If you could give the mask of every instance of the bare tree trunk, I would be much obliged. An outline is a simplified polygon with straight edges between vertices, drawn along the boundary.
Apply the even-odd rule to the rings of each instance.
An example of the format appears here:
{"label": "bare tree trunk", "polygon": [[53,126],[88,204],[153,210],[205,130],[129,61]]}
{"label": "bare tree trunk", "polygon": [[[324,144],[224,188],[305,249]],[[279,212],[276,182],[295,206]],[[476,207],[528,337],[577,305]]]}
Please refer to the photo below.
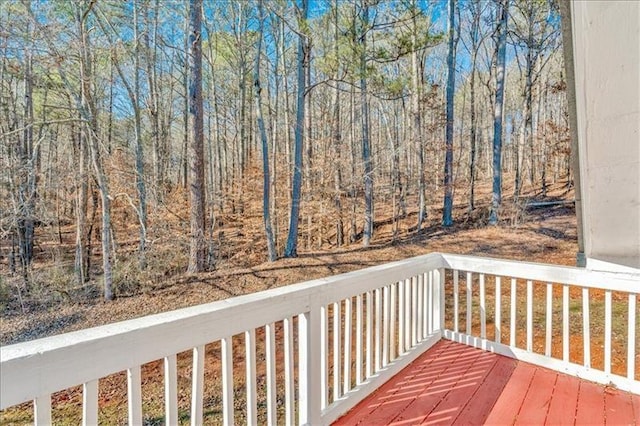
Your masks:
{"label": "bare tree trunk", "polygon": [[33,77],[32,73],[33,55],[32,35],[31,24],[26,30],[28,35],[27,48],[25,56],[25,71],[23,79],[24,89],[24,127],[20,149],[20,162],[19,205],[18,222],[19,258],[21,267],[25,278],[27,277],[27,271],[33,259],[35,220],[36,178],[36,151],[33,138],[34,112],[33,99]]}
{"label": "bare tree trunk", "polygon": [[[333,137],[334,173],[334,202],[336,217],[336,245],[341,247],[344,243],[344,228],[341,197],[342,178],[340,166],[341,162],[339,161],[342,148],[342,141],[340,115],[340,90],[337,84],[334,91],[333,108]],[[334,7],[334,53],[338,58],[338,40],[339,36],[338,15],[338,0],[335,0]],[[340,67],[336,67],[336,72],[335,76],[337,81]]]}
{"label": "bare tree trunk", "polygon": [[254,93],[256,105],[256,117],[261,139],[263,167],[263,219],[267,241],[268,255],[268,260],[273,262],[277,258],[270,214],[270,193],[271,185],[269,161],[269,144],[262,113],[261,89],[260,80],[260,62],[264,20],[263,4],[262,0],[260,0],[258,5],[259,11],[259,30],[254,73]]}
{"label": "bare tree trunk", "polygon": [[454,104],[455,82],[456,46],[457,42],[455,18],[456,12],[456,0],[449,0],[449,49],[447,63],[448,75],[446,93],[446,145],[444,183],[444,195],[443,218],[442,224],[447,227],[453,225],[452,211],[453,207],[453,144]]}
{"label": "bare tree trunk", "polygon": [[471,52],[472,58],[470,84],[470,137],[469,170],[469,185],[470,189],[469,196],[469,213],[475,209],[475,185],[477,173],[476,169],[477,143],[478,138],[477,134],[476,93],[476,83],[477,61],[478,52],[480,45],[479,35],[481,20],[481,11],[480,0],[473,0],[472,5],[471,40]]}
{"label": "bare tree trunk", "polygon": [[[139,26],[138,21],[139,9],[137,0],[133,1],[133,33],[134,47],[133,51],[134,63],[133,87],[132,88],[120,65],[117,55],[113,55],[112,65],[115,67],[126,90],[134,115],[135,157],[135,179],[138,196],[138,206],[136,209],[140,228],[139,233],[139,265],[143,270],[146,266],[146,261],[145,254],[146,250],[147,222],[147,195],[144,174],[144,156],[142,136],[142,117],[140,105],[140,75],[139,77],[140,65],[139,58],[141,55],[139,44]],[[99,14],[96,20],[112,45],[114,44],[107,26],[111,24],[104,22]]]}
{"label": "bare tree trunk", "polygon": [[[164,182],[163,169],[161,163],[165,154],[162,149],[160,130],[159,103],[158,96],[158,82],[156,69],[157,53],[157,45],[159,0],[155,0],[153,11],[154,15],[152,25],[148,13],[145,13],[145,23],[148,28],[144,35],[146,55],[147,56],[146,65],[149,100],[148,104],[149,116],[152,128],[152,134],[153,182],[155,186],[156,201],[163,195],[164,189]],[[151,42],[150,31],[153,35],[153,40],[154,44],[152,49]]]}
{"label": "bare tree trunk", "polygon": [[[298,224],[299,222],[302,181],[302,156],[304,131],[304,127],[306,80],[306,68],[309,63],[307,38],[302,32],[299,34],[297,60],[297,104],[296,123],[294,135],[294,166],[292,182],[292,193],[289,231],[284,256],[287,257],[297,257]],[[308,13],[308,0],[300,0],[301,6],[296,8],[301,20],[306,20]]]}
{"label": "bare tree trunk", "polygon": [[184,90],[183,107],[183,125],[181,163],[182,186],[186,191],[189,175],[188,165],[189,153],[189,137],[190,105],[190,96],[189,89],[190,85],[189,76],[190,59],[189,55],[190,43],[190,20],[186,20],[185,23],[185,40],[184,47],[185,57],[183,69],[183,86]]}
{"label": "bare tree trunk", "polygon": [[74,266],[77,282],[82,285],[88,280],[88,275],[90,271],[87,270],[84,256],[85,250],[85,239],[87,210],[88,190],[88,179],[87,166],[88,158],[86,138],[84,136],[84,132],[79,128],[77,133],[72,126],[72,133],[77,139],[75,143],[77,147],[78,168],[76,190],[76,226],[75,259]]}
{"label": "bare tree trunk", "polygon": [[363,27],[363,31],[360,35],[361,50],[360,57],[360,76],[361,96],[362,152],[362,156],[364,164],[364,187],[365,213],[363,235],[363,246],[368,247],[374,231],[373,192],[373,170],[371,148],[370,133],[369,107],[367,86],[366,63],[366,33],[369,23],[369,8],[367,2],[363,1],[362,13]]}
{"label": "bare tree trunk", "polygon": [[192,137],[189,146],[190,227],[190,253],[187,273],[203,272],[206,259],[205,231],[206,227],[205,208],[204,147],[202,79],[202,0],[190,0],[189,37],[189,119]]}
{"label": "bare tree trunk", "polygon": [[418,56],[417,35],[418,37],[417,19],[418,11],[416,1],[414,0],[412,4],[412,12],[413,16],[412,23],[412,53],[411,57],[412,71],[412,113],[413,117],[412,126],[412,130],[418,149],[418,158],[419,162],[418,175],[418,205],[419,209],[418,213],[417,232],[419,233],[422,229],[423,223],[427,216],[425,190],[426,192],[425,181],[425,163],[424,140],[422,129],[421,120],[420,101],[422,93],[420,85],[420,73],[422,68],[419,63]]}
{"label": "bare tree trunk", "polygon": [[358,189],[356,185],[356,180],[355,178],[357,169],[356,166],[356,127],[355,129],[356,115],[355,88],[352,86],[350,93],[350,130],[349,135],[351,159],[351,183],[350,187],[351,207],[350,234],[350,242],[353,243],[357,240],[358,231],[357,230],[357,215],[356,217],[358,198]]}
{"label": "bare tree trunk", "polygon": [[490,224],[496,225],[498,221],[498,213],[501,203],[502,170],[501,166],[502,146],[502,136],[505,82],[506,42],[509,0],[500,0],[500,17],[497,30],[498,35],[497,52],[497,60],[496,89],[494,115],[493,161],[493,174],[492,203],[489,221]]}

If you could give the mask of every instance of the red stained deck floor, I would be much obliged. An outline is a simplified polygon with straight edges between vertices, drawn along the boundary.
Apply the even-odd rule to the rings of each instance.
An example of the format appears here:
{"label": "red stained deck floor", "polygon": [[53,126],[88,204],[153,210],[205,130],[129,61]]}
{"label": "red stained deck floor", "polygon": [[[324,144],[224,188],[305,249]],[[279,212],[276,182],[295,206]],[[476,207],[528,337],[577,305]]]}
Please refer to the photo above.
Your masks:
{"label": "red stained deck floor", "polygon": [[615,425],[640,424],[640,396],[612,389],[540,367],[449,341],[442,340],[340,419],[333,425],[396,425],[449,424],[472,425],[476,424],[561,425],[586,424],[599,425]]}

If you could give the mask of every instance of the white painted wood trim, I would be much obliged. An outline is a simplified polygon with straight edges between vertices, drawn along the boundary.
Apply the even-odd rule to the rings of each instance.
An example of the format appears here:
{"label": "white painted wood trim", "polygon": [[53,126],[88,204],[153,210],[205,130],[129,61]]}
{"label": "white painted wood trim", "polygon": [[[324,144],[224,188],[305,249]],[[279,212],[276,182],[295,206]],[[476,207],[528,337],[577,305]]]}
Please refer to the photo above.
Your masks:
{"label": "white painted wood trim", "polygon": [[165,415],[165,422],[170,425],[178,423],[177,385],[177,356],[174,354],[164,358],[164,381]]}
{"label": "white painted wood trim", "polygon": [[366,294],[366,324],[365,322],[366,331],[365,338],[366,336],[365,349],[365,378],[370,377],[373,373],[373,363],[372,359],[373,345],[373,313],[372,292],[368,291]]}
{"label": "white painted wood trim", "polygon": [[37,426],[48,426],[52,424],[51,419],[51,395],[44,395],[36,398],[33,403],[34,405],[34,424]]}
{"label": "white painted wood trim", "polygon": [[582,288],[583,330],[583,365],[588,368],[592,367],[591,366],[591,354],[590,347],[591,349],[590,332],[590,315],[589,292],[589,288]]}
{"label": "white painted wood trim", "polygon": [[459,332],[459,275],[458,270],[452,270],[453,274],[453,281],[454,285],[453,290],[454,294],[454,331]]}
{"label": "white painted wood trim", "polygon": [[[18,344],[0,347],[0,360],[3,373],[0,377],[0,409],[34,399],[35,395],[45,395],[124,370],[133,365],[140,365],[233,335],[241,334],[248,330],[308,311],[312,303],[326,304],[381,287],[404,277],[409,277],[441,265],[443,260],[437,253],[347,273],[187,308]],[[99,353],[101,361],[96,364],[94,355]]]}
{"label": "white painted wood trim", "polygon": [[283,320],[284,332],[284,344],[285,396],[285,422],[286,426],[291,426],[295,424],[295,390],[294,353],[294,344],[293,321],[292,317],[288,317]]}
{"label": "white painted wood trim", "polygon": [[393,283],[390,287],[390,319],[389,342],[389,361],[393,361],[396,357],[396,322],[397,318],[396,314],[397,310],[397,298],[396,298],[398,283]]}
{"label": "white painted wood trim", "polygon": [[267,423],[269,426],[273,426],[277,425],[277,393],[276,370],[276,362],[277,362],[275,346],[275,323],[271,323],[266,325],[265,326],[265,332],[266,376],[267,398]]}
{"label": "white painted wood trim", "polygon": [[428,279],[427,280],[427,304],[428,308],[427,315],[427,336],[434,332],[434,310],[433,287],[434,286],[433,279],[433,271],[428,271],[427,274]]}
{"label": "white painted wood trim", "polygon": [[252,426],[257,425],[257,389],[256,366],[256,336],[255,329],[252,329],[245,332],[245,342],[246,386],[246,397],[247,425]]}
{"label": "white painted wood trim", "polygon": [[424,337],[425,334],[423,329],[424,309],[424,274],[419,274],[417,277],[417,294],[416,327],[416,342],[421,341]]}
{"label": "white painted wood trim", "polygon": [[516,344],[516,323],[517,291],[517,280],[512,277],[510,285],[510,346],[515,348]]}
{"label": "white painted wood trim", "polygon": [[605,310],[604,317],[605,321],[604,338],[604,370],[606,374],[611,373],[611,362],[612,340],[612,296],[611,291],[607,290],[605,292]]}
{"label": "white painted wood trim", "polygon": [[383,306],[382,345],[382,367],[386,366],[389,362],[389,346],[390,338],[389,340],[390,326],[389,322],[390,314],[389,316],[390,306],[390,286],[385,286],[383,290]]}
{"label": "white painted wood trim", "polygon": [[632,381],[635,377],[635,361],[636,357],[635,353],[636,347],[636,317],[637,295],[631,293],[628,297],[628,334],[627,347],[628,351],[627,358],[627,378]]}
{"label": "white painted wood trim", "polygon": [[437,329],[439,332],[445,328],[445,268],[440,268],[433,272],[438,274],[437,284],[438,290],[438,298],[439,302],[438,306],[439,312],[439,323]]}
{"label": "white painted wood trim", "polygon": [[405,293],[404,289],[405,285],[404,280],[398,282],[398,356],[402,355],[405,351],[404,341],[405,319]]}
{"label": "white painted wood trim", "polygon": [[381,289],[379,288],[374,290],[374,304],[375,308],[374,315],[374,325],[375,323],[374,332],[374,371],[378,371],[381,367],[381,358],[382,352],[381,348],[382,340],[381,336],[382,324],[381,326],[382,318],[381,310],[382,306],[381,293]]}
{"label": "white painted wood trim", "polygon": [[412,347],[411,342],[411,314],[412,316],[411,307],[412,306],[411,299],[411,278],[406,278],[404,285],[404,350],[406,351]]}
{"label": "white painted wood trim", "polygon": [[221,358],[222,380],[222,403],[223,425],[228,426],[232,426],[234,423],[234,390],[233,367],[233,341],[232,337],[226,337],[221,340]]}
{"label": "white painted wood trim", "polygon": [[321,423],[321,410],[319,400],[320,387],[316,384],[320,383],[319,356],[319,341],[318,337],[320,330],[320,311],[319,307],[315,307],[310,311],[299,315],[298,320],[299,332],[298,330],[299,352],[299,388],[298,392],[299,398],[299,425],[316,425]]}
{"label": "white painted wood trim", "polygon": [[204,368],[205,346],[201,345],[193,349],[192,387],[191,410],[191,414],[190,418],[191,422],[191,426],[197,426],[203,424],[203,396],[204,374]]}
{"label": "white painted wood trim", "polygon": [[526,296],[526,347],[527,351],[532,352],[533,350],[533,284],[531,280],[528,280],[526,286],[527,291]]}
{"label": "white painted wood trim", "polygon": [[431,309],[429,299],[429,272],[424,272],[426,273],[421,274],[422,280],[422,291],[423,295],[422,304],[422,313],[423,311],[422,320],[422,334],[421,339],[425,339],[430,335],[429,326],[429,317],[431,314]]}
{"label": "white painted wood trim", "polygon": [[141,425],[143,417],[142,412],[142,400],[141,377],[141,369],[139,365],[128,369],[127,372],[127,387],[128,409],[128,421],[130,425]]}
{"label": "white painted wood trim", "polygon": [[552,343],[552,329],[553,307],[553,287],[551,283],[546,283],[546,307],[545,330],[545,356],[551,357]]}
{"label": "white painted wood trim", "polygon": [[310,366],[312,348],[311,344],[312,338],[311,315],[309,311],[298,316],[298,343],[299,341],[298,355],[299,359],[298,364],[299,372],[298,390],[299,400],[298,404],[299,410],[299,425],[310,425],[312,420],[313,391],[311,365]]}
{"label": "white painted wood trim", "polygon": [[356,358],[355,363],[356,385],[362,384],[363,378],[362,374],[363,372],[363,341],[362,337],[363,329],[363,309],[362,294],[358,294],[356,297]]}
{"label": "white painted wood trim", "polygon": [[92,380],[94,381],[87,382],[83,384],[83,405],[82,422],[83,426],[92,426],[98,424],[98,380]]}
{"label": "white painted wood trim", "polygon": [[351,364],[352,344],[352,298],[348,298],[344,300],[344,321],[345,325],[344,332],[344,358],[343,369],[344,367],[343,376],[343,394],[349,391],[351,387],[351,370],[352,362]]}
{"label": "white painted wood trim", "polygon": [[410,339],[411,347],[415,346],[418,340],[417,334],[418,330],[417,326],[418,324],[418,318],[417,311],[418,307],[417,286],[417,275],[411,278],[410,294],[411,302],[411,316],[410,323],[411,321],[410,335]]}
{"label": "white painted wood trim", "polygon": [[[333,400],[338,399],[341,395],[342,384],[341,381],[341,368],[342,370],[341,362],[342,358],[341,335],[341,330],[342,326],[341,321],[341,303],[339,301],[333,303],[333,380]],[[322,410],[327,406],[321,406]]]}
{"label": "white painted wood trim", "polygon": [[569,346],[570,342],[569,337],[569,285],[563,285],[562,298],[562,317],[563,319],[562,332],[563,362],[569,362]]}
{"label": "white painted wood trim", "polygon": [[479,293],[480,305],[480,310],[481,332],[481,338],[486,338],[486,291],[485,278],[485,274],[479,274],[479,287],[480,295]]}
{"label": "white painted wood trim", "polygon": [[321,400],[320,404],[322,408],[326,407],[328,404],[328,358],[328,344],[329,340],[328,335],[328,310],[326,306],[321,306],[320,309],[320,364],[320,374],[321,380],[320,384]]}
{"label": "white painted wood trim", "polygon": [[467,334],[472,334],[472,291],[473,275],[471,272],[467,272],[466,275],[466,328],[465,330]]}
{"label": "white painted wood trim", "polygon": [[[495,280],[495,339],[494,339],[497,343],[501,342],[502,329],[501,300],[501,277],[496,275]],[[459,330],[453,330],[457,332]]]}
{"label": "white painted wood trim", "polygon": [[622,291],[640,293],[640,274],[635,273],[609,272],[595,271],[582,268],[497,259],[441,253],[445,268],[472,271],[476,273],[481,273],[527,279],[534,281],[549,282],[560,284],[568,284],[614,291]]}
{"label": "white painted wood trim", "polygon": [[539,354],[501,344],[460,333],[456,333],[451,330],[445,330],[443,334],[443,338],[467,345],[536,365],[583,379],[605,385],[615,385],[618,389],[640,395],[640,381],[630,380],[624,377],[606,373],[602,371],[587,368],[581,365],[564,361]]}

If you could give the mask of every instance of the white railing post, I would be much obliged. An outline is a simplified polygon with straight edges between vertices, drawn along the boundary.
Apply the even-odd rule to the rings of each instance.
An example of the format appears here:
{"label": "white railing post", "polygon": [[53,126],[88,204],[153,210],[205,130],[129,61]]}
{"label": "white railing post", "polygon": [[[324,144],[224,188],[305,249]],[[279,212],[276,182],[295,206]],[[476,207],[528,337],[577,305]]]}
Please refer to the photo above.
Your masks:
{"label": "white railing post", "polygon": [[356,346],[355,369],[356,385],[360,385],[363,381],[362,375],[363,367],[363,361],[362,357],[363,351],[363,341],[362,337],[363,329],[363,311],[362,294],[358,294],[356,297]]}
{"label": "white railing post", "polygon": [[223,419],[223,424],[226,426],[234,425],[234,391],[233,368],[233,345],[232,336],[221,339],[221,357],[222,379],[222,396],[223,401],[222,405]]}
{"label": "white railing post", "polygon": [[320,306],[320,313],[321,318],[320,323],[320,373],[321,381],[320,385],[321,389],[320,394],[321,398],[320,403],[323,410],[328,404],[328,350],[328,308],[325,306]]}
{"label": "white railing post", "polygon": [[501,312],[502,308],[501,305],[501,277],[496,275],[495,280],[495,333],[495,342],[501,343],[502,323],[502,317]]}
{"label": "white railing post", "polygon": [[585,367],[590,368],[591,366],[591,360],[590,349],[591,345],[590,340],[590,318],[589,289],[585,287],[582,290],[582,294],[583,310],[582,314],[583,320],[583,363]]}
{"label": "white railing post", "polygon": [[203,405],[204,373],[204,368],[205,346],[201,345],[193,349],[193,361],[191,407],[191,426],[197,426],[203,423]]}
{"label": "white railing post", "polygon": [[365,378],[367,379],[372,376],[373,372],[373,310],[373,299],[372,301],[373,294],[372,290],[366,293],[366,306],[365,337]]}
{"label": "white railing post", "polygon": [[389,360],[392,361],[396,358],[396,323],[397,301],[396,297],[398,285],[399,284],[395,283],[390,286],[390,311],[389,344]]}
{"label": "white railing post", "polygon": [[141,369],[139,365],[138,366],[127,369],[128,396],[128,421],[130,425],[135,425],[142,424],[142,400],[141,377]]}
{"label": "white railing post", "polygon": [[98,380],[93,380],[83,384],[83,422],[83,426],[98,425]]}
{"label": "white railing post", "polygon": [[405,351],[404,341],[405,327],[404,318],[405,320],[405,293],[404,288],[405,284],[403,279],[398,282],[398,355],[402,355]]}
{"label": "white railing post", "polygon": [[276,366],[275,330],[275,323],[270,323],[265,325],[265,351],[267,398],[267,423],[269,426],[277,424],[277,411]]}
{"label": "white railing post", "polygon": [[257,390],[256,367],[256,336],[255,329],[252,328],[251,330],[245,331],[245,359],[246,367],[246,411],[247,425],[253,426],[257,424]]}
{"label": "white railing post", "polygon": [[348,298],[344,300],[344,351],[344,361],[343,366],[344,370],[343,375],[343,393],[347,393],[351,388],[351,369],[352,365],[351,361],[352,347],[351,339],[352,333],[352,298]]}
{"label": "white railing post", "polygon": [[46,395],[36,398],[34,401],[34,425],[51,425],[51,395]]}
{"label": "white railing post", "polygon": [[440,304],[441,308],[440,313],[440,329],[442,333],[445,328],[445,301],[446,291],[445,293],[446,270],[443,268],[438,269],[440,277],[439,276],[440,288]]}
{"label": "white railing post", "polygon": [[307,312],[300,314],[298,318],[299,364],[299,425],[316,425],[321,423],[320,392],[320,322],[320,308],[316,307]]}
{"label": "white railing post", "polygon": [[526,307],[526,349],[529,353],[533,351],[533,283],[531,280],[527,280]]}
{"label": "white railing post", "polygon": [[[165,384],[164,382],[165,408],[165,420],[166,424],[178,424],[177,387],[177,356],[174,354],[164,358],[164,376]],[[97,423],[87,423],[90,424],[98,424]],[[96,401],[97,399],[97,393],[96,395]],[[96,419],[97,417],[97,411],[96,413]]]}
{"label": "white railing post", "polygon": [[341,301],[333,302],[333,399],[334,401],[340,398],[341,394],[341,386],[342,386],[340,373],[341,373],[342,342],[341,333]]}
{"label": "white railing post", "polygon": [[459,333],[459,293],[458,295],[459,289],[459,275],[457,270],[453,270],[454,294],[454,302],[453,300],[454,306],[454,332]]}
{"label": "white railing post", "polygon": [[434,331],[442,332],[444,325],[444,269],[434,270],[434,289],[433,293],[434,313]]}
{"label": "white railing post", "polygon": [[288,317],[283,320],[284,334],[284,358],[285,380],[285,425],[288,426],[295,424],[295,405],[294,368],[294,343],[293,318]]}
{"label": "white railing post", "polygon": [[630,293],[628,303],[628,333],[627,340],[628,338],[627,347],[627,378],[630,380],[634,380],[635,376],[635,361],[636,357],[635,353],[636,319],[636,294]]}

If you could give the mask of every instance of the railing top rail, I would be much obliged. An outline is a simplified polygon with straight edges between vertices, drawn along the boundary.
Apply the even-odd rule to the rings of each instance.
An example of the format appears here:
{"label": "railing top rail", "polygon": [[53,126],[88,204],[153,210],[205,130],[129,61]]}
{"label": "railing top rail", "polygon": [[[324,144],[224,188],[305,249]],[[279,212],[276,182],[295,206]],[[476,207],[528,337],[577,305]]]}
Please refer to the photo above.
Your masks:
{"label": "railing top rail", "polygon": [[0,347],[0,410],[31,399],[36,395],[47,394],[149,362],[277,321],[309,311],[312,307],[330,303],[371,290],[443,265],[440,254],[429,254],[360,270],[191,307],[16,344]]}
{"label": "railing top rail", "polygon": [[613,272],[595,271],[582,268],[566,266],[535,263],[473,256],[450,254],[443,253],[441,256],[447,268],[494,275],[560,284],[569,284],[578,286],[631,293],[640,294],[640,274]]}

